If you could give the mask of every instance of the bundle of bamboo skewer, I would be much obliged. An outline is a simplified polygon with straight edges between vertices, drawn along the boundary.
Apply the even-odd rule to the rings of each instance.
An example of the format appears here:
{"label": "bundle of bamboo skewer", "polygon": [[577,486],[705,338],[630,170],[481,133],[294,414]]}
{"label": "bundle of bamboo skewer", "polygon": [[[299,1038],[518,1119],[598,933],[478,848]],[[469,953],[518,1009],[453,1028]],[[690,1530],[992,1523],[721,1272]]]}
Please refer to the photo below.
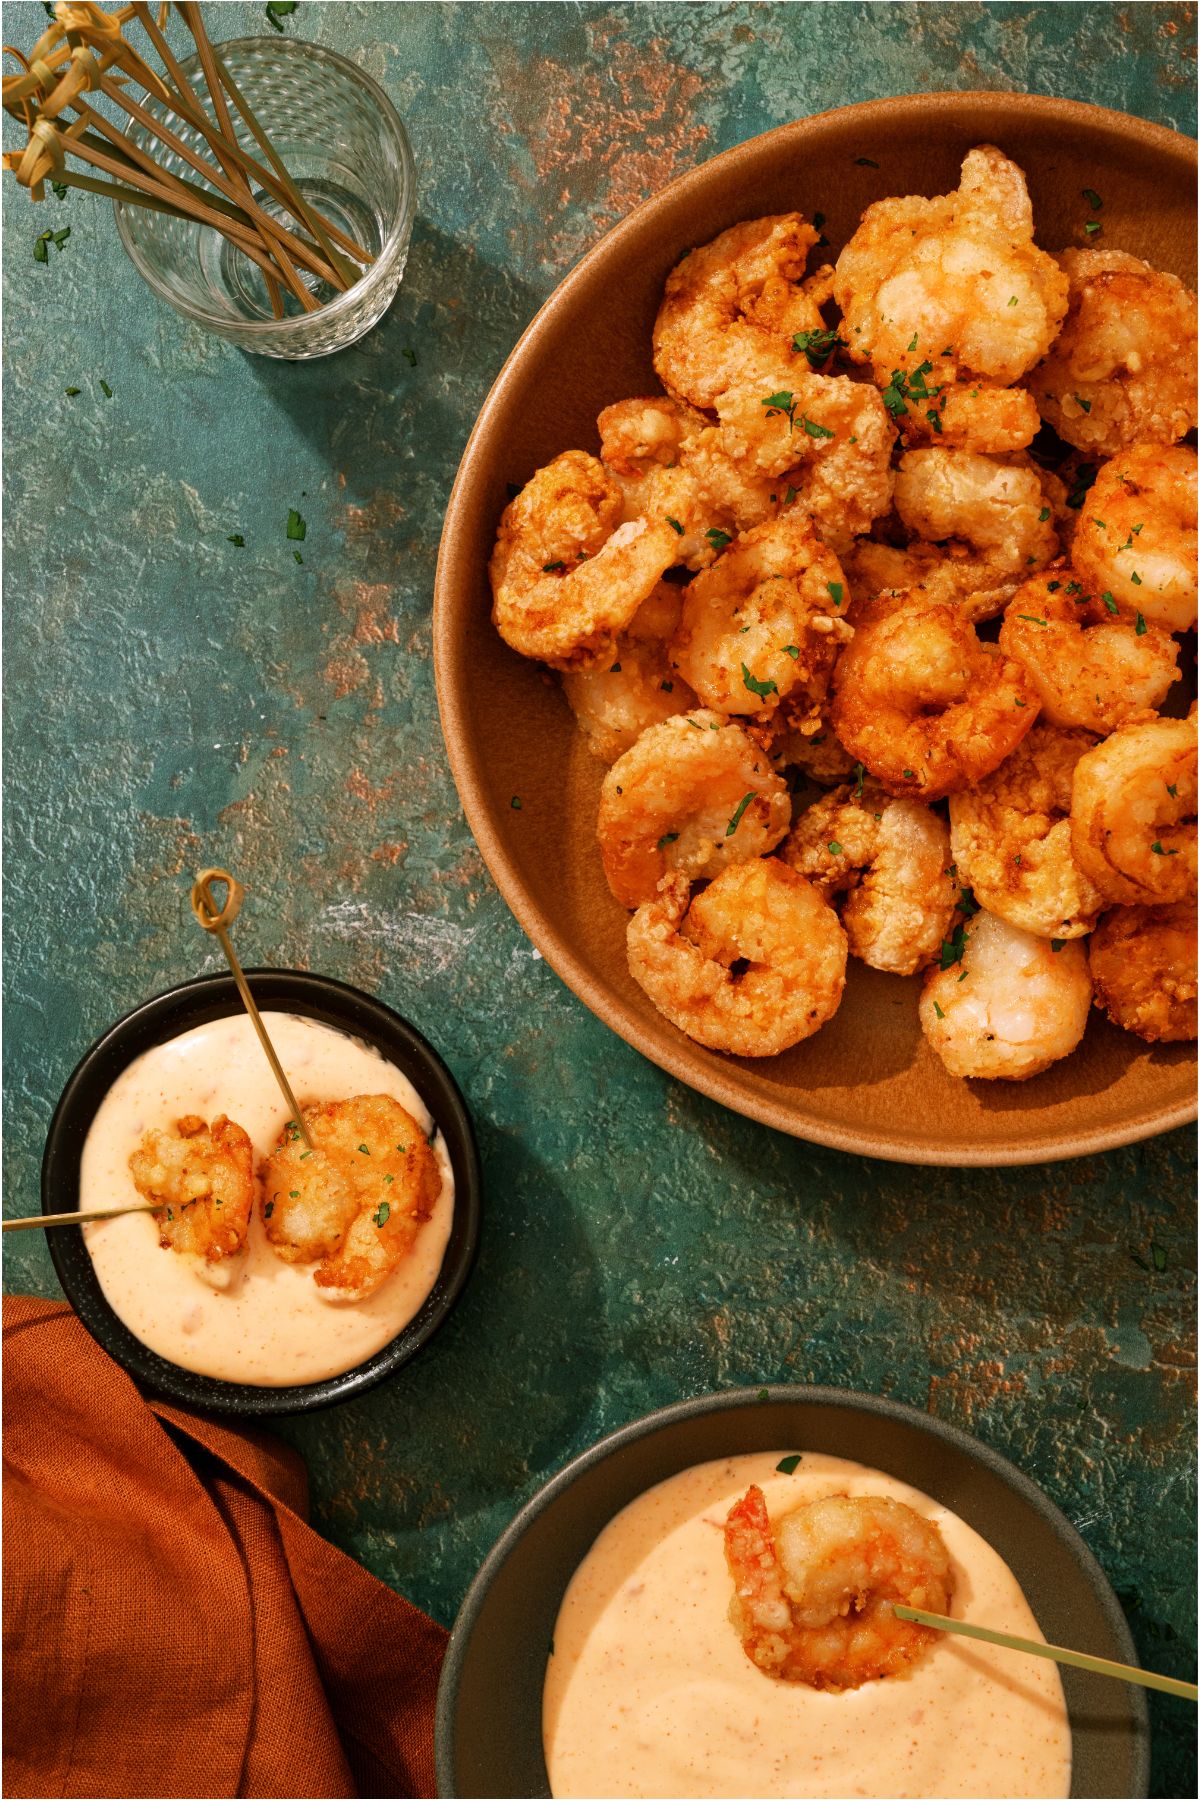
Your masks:
{"label": "bundle of bamboo skewer", "polygon": [[[153,9],[142,0],[107,11],[93,0],[58,0],[52,22],[27,55],[7,44],[3,52],[21,64],[21,72],[3,78],[3,106],[12,116],[22,119],[29,136],[25,148],[3,154],[4,165],[38,202],[44,198],[46,181],[57,189],[75,187],[193,221],[217,231],[260,268],[275,318],[285,316],[285,289],[305,312],[317,311],[323,301],[311,289],[325,282],[331,294],[348,290],[374,260],[369,252],[325,217],[298,190],[207,32],[197,4],[178,4],[175,9],[193,39],[208,98],[206,107],[163,35],[169,6]],[[145,133],[145,141],[186,165],[200,180],[188,179],[166,167],[92,102],[101,95]],[[124,32],[133,22],[142,27],[163,67],[159,74]],[[182,122],[201,136],[207,155],[171,128]],[[235,114],[261,154],[252,155],[235,133]],[[265,209],[256,193],[274,203],[282,216]],[[158,102],[163,110],[151,110],[144,102]]]}

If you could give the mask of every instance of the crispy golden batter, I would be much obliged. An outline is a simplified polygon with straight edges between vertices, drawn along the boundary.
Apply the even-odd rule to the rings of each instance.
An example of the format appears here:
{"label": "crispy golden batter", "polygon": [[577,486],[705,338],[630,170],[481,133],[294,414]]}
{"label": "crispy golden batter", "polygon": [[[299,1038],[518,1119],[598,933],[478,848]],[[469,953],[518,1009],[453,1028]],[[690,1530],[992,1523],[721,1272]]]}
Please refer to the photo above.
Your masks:
{"label": "crispy golden batter", "polygon": [[1195,902],[1164,906],[1118,907],[1106,914],[1089,941],[1088,950],[1096,1002],[1116,1024],[1152,1043],[1195,1040],[1197,1036],[1197,910]]}
{"label": "crispy golden batter", "polygon": [[494,625],[512,649],[562,668],[593,667],[610,657],[614,641],[678,555],[678,534],[663,518],[622,521],[626,503],[620,488],[597,460],[581,451],[566,451],[538,472],[503,512],[490,565]]}
{"label": "crispy golden batter", "polygon": [[437,1160],[420,1125],[399,1102],[387,1095],[366,1095],[343,1101],[306,1104],[300,1111],[314,1146],[310,1153],[293,1121],[288,1122],[259,1172],[263,1188],[262,1211],[267,1237],[284,1261],[317,1264],[313,1281],[332,1299],[360,1300],[375,1291],[404,1260],[439,1197],[442,1182]]}
{"label": "crispy golden batter", "polygon": [[832,908],[806,880],[772,857],[727,868],[691,900],[687,878],[673,874],[660,881],[657,894],[638,908],[628,925],[627,943],[630,972],[660,1011],[676,1026],[708,1048],[751,1057],[775,1055],[809,1037],[833,1016],[840,1002],[845,980],[846,937]]}
{"label": "crispy golden batter", "polygon": [[974,624],[990,618],[1001,612],[1018,585],[1016,576],[1002,576],[982,557],[971,553],[965,545],[915,542],[903,548],[862,538],[856,541],[843,561],[851,585],[856,623],[873,614],[876,601],[884,595],[890,600],[918,588],[926,602],[952,605]]}
{"label": "crispy golden batter", "polygon": [[728,866],[764,855],[782,839],[791,818],[786,782],[776,773],[762,749],[742,726],[712,711],[696,710],[651,727],[610,768],[602,789],[597,830],[606,876],[615,898],[631,909],[652,898],[662,876],[678,871],[692,880],[714,876]]}
{"label": "crispy golden batter", "polygon": [[1105,457],[1112,457],[1135,444],[1172,444],[1197,424],[1196,299],[1176,276],[1158,270],[1136,257],[1117,249],[1068,249],[1055,258],[1070,280],[1068,315],[1049,352],[1030,376],[1028,385],[1043,416],[1067,443]]}
{"label": "crispy golden batter", "polygon": [[949,830],[941,818],[916,800],[893,798],[872,781],[839,787],[804,810],[781,847],[780,858],[811,881],[826,899],[844,893],[841,917],[851,952],[872,967],[903,975],[915,973],[937,954],[948,932],[961,893],[951,865]]}
{"label": "crispy golden batter", "polygon": [[1081,756],[1097,742],[1091,734],[1044,725],[1039,721],[996,771],[976,786],[950,795],[951,852],[961,878],[988,912],[1029,933],[1057,940],[1081,937],[1091,930],[1104,904],[1100,895],[1076,865],[1072,849],[1070,815],[1074,770]]}
{"label": "crispy golden batter", "polygon": [[590,670],[563,673],[563,689],[590,752],[609,765],[629,749],[648,727],[696,706],[696,697],[669,661],[668,645],[678,625],[681,609],[681,588],[665,581],[656,587],[613,646],[612,661]]}
{"label": "crispy golden batter", "polygon": [[1101,469],[1084,501],[1071,555],[1082,580],[1101,593],[1107,592],[1119,607],[1169,631],[1185,631],[1197,623],[1197,461],[1195,451],[1183,446],[1136,445],[1116,456]]}
{"label": "crispy golden batter", "polygon": [[1197,732],[1195,716],[1185,720],[1158,718],[1130,722],[1083,756],[1075,767],[1071,806],[1071,834],[1075,862],[1108,903],[1122,905],[1168,904],[1195,900],[1197,889]]}
{"label": "crispy golden batter", "polygon": [[989,775],[1021,740],[1036,718],[1037,698],[1025,670],[994,647],[980,642],[971,624],[952,606],[923,603],[911,594],[903,602],[857,626],[853,640],[842,653],[834,675],[833,725],[844,746],[892,793],[932,801]]}
{"label": "crispy golden batter", "polygon": [[222,1115],[210,1126],[199,1116],[185,1115],[169,1130],[148,1131],[128,1163],[138,1193],[162,1209],[157,1218],[161,1246],[215,1264],[239,1254],[245,1246],[254,1192],[253,1151],[245,1129]]}
{"label": "crispy golden batter", "polygon": [[895,507],[906,528],[930,545],[956,539],[970,547],[999,580],[1049,562],[1058,552],[1058,541],[1040,471],[1028,459],[996,457],[940,448],[910,450],[901,457],[895,488]]}
{"label": "crispy golden batter", "polygon": [[998,637],[1001,650],[1024,666],[1039,697],[1043,724],[1082,728],[1105,736],[1137,714],[1159,706],[1178,677],[1179,648],[1168,632],[1123,613],[1087,589],[1067,561],[1040,572],[1017,590],[1008,608]]}
{"label": "crispy golden batter", "polygon": [[950,1074],[963,1078],[1025,1080],[1072,1053],[1085,1033],[1093,989],[1083,944],[1079,940],[1061,941],[1058,947],[982,910],[963,923],[959,943],[952,936],[949,951],[961,948],[961,955],[945,967],[929,969],[918,1008],[923,1034]]}
{"label": "crispy golden batter", "polygon": [[902,1503],[886,1497],[834,1495],[796,1507],[771,1522],[761,1489],[754,1485],[730,1510],[725,1527],[725,1556],[734,1587],[729,1616],[749,1659],[768,1677],[834,1691],[854,1689],[871,1680],[904,1675],[936,1641],[936,1631],[895,1617],[894,1604],[948,1613],[955,1586],[951,1560],[936,1526]]}

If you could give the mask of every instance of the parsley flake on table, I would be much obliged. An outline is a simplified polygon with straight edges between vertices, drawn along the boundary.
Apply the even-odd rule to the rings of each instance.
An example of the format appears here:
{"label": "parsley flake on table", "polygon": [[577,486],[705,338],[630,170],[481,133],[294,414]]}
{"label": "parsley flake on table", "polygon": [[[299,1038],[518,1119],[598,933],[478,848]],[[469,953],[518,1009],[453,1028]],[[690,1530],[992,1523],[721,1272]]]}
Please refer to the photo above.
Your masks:
{"label": "parsley flake on table", "polygon": [[239,533],[227,534],[227,541],[236,547],[245,547],[245,539],[243,534]]}
{"label": "parsley flake on table", "polygon": [[65,201],[69,190],[67,184],[61,181],[51,180],[50,185],[52,190],[59,201]]}
{"label": "parsley flake on table", "polygon": [[64,389],[65,395],[69,397],[76,397],[83,391],[78,387],[68,387]]}
{"label": "parsley flake on table", "polygon": [[289,509],[286,528],[286,538],[291,541],[304,541],[306,537],[306,522],[302,515],[295,509]]}
{"label": "parsley flake on table", "polygon": [[726,828],[725,835],[727,837],[734,835],[748,806],[755,798],[755,791],[751,790],[743,796],[729,822]]}
{"label": "parsley flake on table", "polygon": [[793,1474],[803,1458],[799,1452],[783,1457],[776,1466],[776,1472],[786,1475]]}
{"label": "parsley flake on table", "polygon": [[283,33],[283,27],[281,19],[292,14],[296,11],[298,0],[267,0],[265,11],[268,22],[276,32]]}
{"label": "parsley flake on table", "polygon": [[750,672],[747,665],[743,662],[741,666],[743,682],[747,690],[763,699],[778,690],[774,680],[760,681]]}
{"label": "parsley flake on table", "polygon": [[101,378],[99,384],[102,391],[106,398],[113,398],[114,391],[105,379]]}

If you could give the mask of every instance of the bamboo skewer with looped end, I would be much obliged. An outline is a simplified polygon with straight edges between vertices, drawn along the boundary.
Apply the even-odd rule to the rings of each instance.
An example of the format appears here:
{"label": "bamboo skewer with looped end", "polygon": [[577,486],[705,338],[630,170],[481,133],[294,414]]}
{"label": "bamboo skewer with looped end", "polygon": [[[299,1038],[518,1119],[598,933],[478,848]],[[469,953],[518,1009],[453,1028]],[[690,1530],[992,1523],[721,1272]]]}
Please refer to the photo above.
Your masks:
{"label": "bamboo skewer with looped end", "polygon": [[1200,1692],[1195,1684],[1150,1672],[1134,1666],[1007,1633],[893,1602],[892,1611],[896,1617],[948,1633],[984,1642],[1129,1683],[1197,1702]]}
{"label": "bamboo skewer with looped end", "polygon": [[[289,1109],[290,1119],[294,1121],[308,1150],[313,1150],[314,1146],[287,1078],[266,1030],[229,936],[229,928],[240,911],[245,890],[227,870],[211,867],[200,872],[192,886],[191,905],[197,920],[204,930],[216,936],[225,955],[242,999]],[[219,907],[212,891],[213,881],[226,884],[227,893],[224,905]]]}

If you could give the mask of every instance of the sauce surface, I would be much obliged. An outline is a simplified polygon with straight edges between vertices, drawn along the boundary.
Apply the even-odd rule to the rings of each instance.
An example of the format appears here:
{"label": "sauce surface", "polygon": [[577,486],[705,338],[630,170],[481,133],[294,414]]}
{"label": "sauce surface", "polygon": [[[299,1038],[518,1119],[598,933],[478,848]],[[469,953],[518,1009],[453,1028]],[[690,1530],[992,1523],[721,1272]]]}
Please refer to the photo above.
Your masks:
{"label": "sauce surface", "polygon": [[[419,1310],[437,1278],[451,1229],[454,1200],[453,1173],[440,1135],[433,1144],[442,1178],[442,1192],[405,1262],[375,1293],[352,1305],[326,1300],[312,1280],[313,1265],[285,1264],[270,1247],[260,1215],[257,1185],[244,1272],[234,1286],[221,1292],[200,1278],[191,1259],[160,1248],[154,1215],[136,1214],[84,1226],[83,1235],[105,1296],[127,1327],[152,1350],[180,1366],[228,1381],[281,1387],[320,1380],[357,1366],[394,1338]],[[242,1013],[207,1023],[145,1053],[121,1073],[94,1116],[82,1153],[79,1204],[84,1211],[139,1200],[127,1162],[146,1130],[168,1128],[182,1115],[196,1113],[210,1123],[223,1112],[246,1130],[253,1144],[255,1168],[273,1146],[289,1114],[247,1015]],[[428,1132],[433,1119],[409,1079],[364,1042],[321,1023],[281,1012],[262,1015],[300,1105],[383,1092],[402,1104]]]}
{"label": "sauce surface", "polygon": [[792,1476],[776,1473],[782,1450],[696,1465],[647,1491],[609,1522],[576,1572],[558,1614],[544,1692],[543,1733],[552,1793],[560,1800],[575,1796],[1067,1796],[1070,1786],[1072,1741],[1056,1665],[976,1642],[942,1636],[906,1678],[874,1681],[844,1693],[823,1692],[764,1676],[747,1658],[727,1614],[733,1589],[723,1554],[723,1525],[730,1506],[754,1482],[763,1489],[772,1518],[793,1506],[838,1493],[884,1495],[900,1500],[937,1525],[952,1559],[957,1586],[951,1615],[1041,1640],[1042,1635],[1011,1571],[985,1541],[961,1520],[913,1487],[856,1463],[806,1452]]}

